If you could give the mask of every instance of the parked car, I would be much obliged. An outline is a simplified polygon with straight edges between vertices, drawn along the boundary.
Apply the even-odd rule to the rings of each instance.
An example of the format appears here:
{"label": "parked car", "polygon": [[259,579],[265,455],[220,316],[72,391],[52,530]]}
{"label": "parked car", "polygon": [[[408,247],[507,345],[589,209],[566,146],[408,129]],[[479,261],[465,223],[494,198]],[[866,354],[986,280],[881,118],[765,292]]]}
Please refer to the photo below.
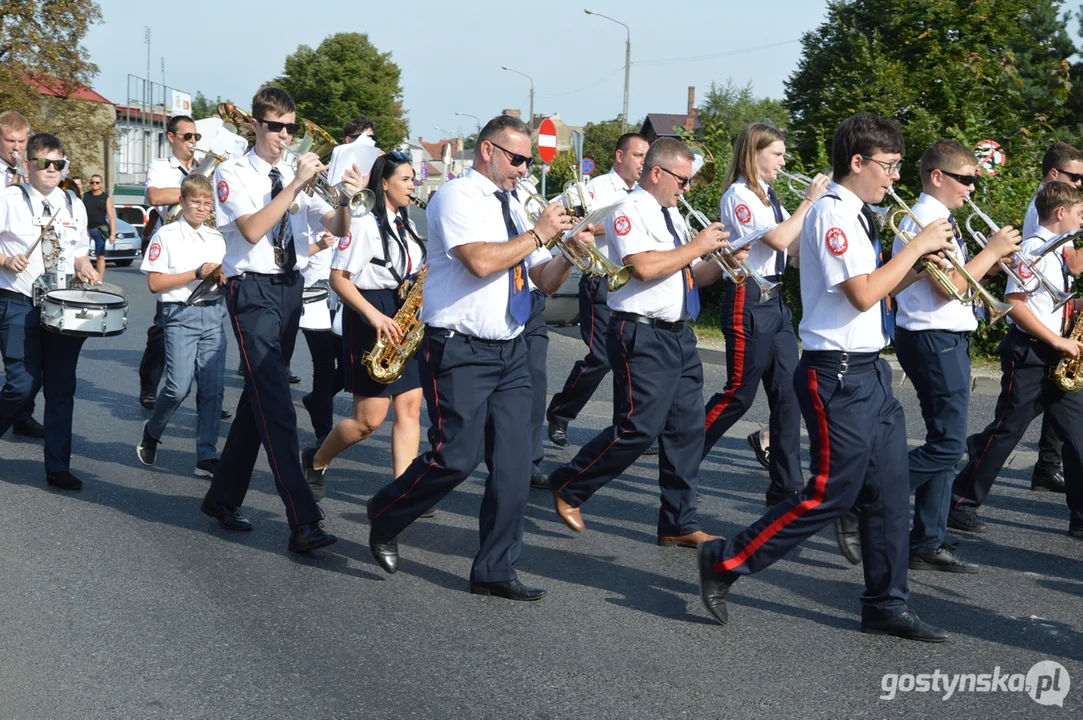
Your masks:
{"label": "parked car", "polygon": [[[141,239],[140,234],[134,226],[117,217],[116,224],[116,234],[115,243],[111,244],[106,240],[106,260],[120,267],[127,267],[142,257]],[[93,239],[90,243],[89,253],[92,260],[96,259],[95,249]]]}
{"label": "parked car", "polygon": [[544,318],[547,325],[562,326],[576,325],[579,320],[579,285],[581,272],[574,266],[569,276],[561,286],[556,293],[547,298],[544,313]]}

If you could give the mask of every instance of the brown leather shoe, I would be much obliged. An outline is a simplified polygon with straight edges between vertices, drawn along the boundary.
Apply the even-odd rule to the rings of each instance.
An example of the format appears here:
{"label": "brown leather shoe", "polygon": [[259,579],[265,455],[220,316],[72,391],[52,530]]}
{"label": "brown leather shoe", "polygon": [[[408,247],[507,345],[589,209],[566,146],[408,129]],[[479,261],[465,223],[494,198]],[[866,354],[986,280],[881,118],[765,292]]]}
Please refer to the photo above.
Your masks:
{"label": "brown leather shoe", "polygon": [[678,536],[658,536],[658,546],[668,547],[677,546],[691,548],[696,548],[699,543],[719,539],[722,537],[708,534],[700,530],[694,531],[696,532]]}
{"label": "brown leather shoe", "polygon": [[571,529],[576,532],[584,532],[586,528],[581,515],[579,508],[573,507],[563,500],[558,493],[554,493],[555,507],[557,513],[561,520]]}

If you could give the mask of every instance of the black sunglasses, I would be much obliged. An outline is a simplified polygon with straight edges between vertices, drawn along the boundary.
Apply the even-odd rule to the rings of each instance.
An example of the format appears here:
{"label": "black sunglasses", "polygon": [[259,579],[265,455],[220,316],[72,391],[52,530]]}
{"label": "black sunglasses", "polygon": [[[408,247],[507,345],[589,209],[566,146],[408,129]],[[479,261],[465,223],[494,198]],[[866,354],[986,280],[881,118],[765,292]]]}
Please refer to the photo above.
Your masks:
{"label": "black sunglasses", "polygon": [[509,159],[511,166],[516,167],[522,166],[525,163],[527,169],[530,169],[534,163],[533,157],[520,155],[512,152],[490,140],[489,142],[494,146],[506,153]]}
{"label": "black sunglasses", "polygon": [[1071,182],[1078,183],[1083,182],[1083,173],[1076,173],[1070,172],[1056,167],[1058,173],[1068,177]]}
{"label": "black sunglasses", "polygon": [[951,172],[941,169],[941,173],[950,177],[965,186],[976,186],[979,176],[975,174],[965,175]]}
{"label": "black sunglasses", "polygon": [[174,135],[180,138],[184,141],[190,141],[194,138],[196,141],[200,141],[202,137],[201,133],[193,133],[190,132],[181,134],[178,133]]}
{"label": "black sunglasses", "polygon": [[286,123],[275,121],[270,121],[259,118],[253,118],[259,122],[264,124],[271,133],[278,133],[285,129],[288,135],[294,135],[301,129],[301,124],[296,122],[290,123]]}
{"label": "black sunglasses", "polygon": [[58,159],[56,160],[37,157],[39,158],[31,158],[31,161],[36,162],[37,166],[39,170],[46,170],[50,165],[58,171],[62,171],[67,167],[68,163],[67,159]]}
{"label": "black sunglasses", "polygon": [[690,186],[691,182],[691,178],[685,177],[677,174],[661,166],[656,166],[676,179],[682,188],[683,187]]}

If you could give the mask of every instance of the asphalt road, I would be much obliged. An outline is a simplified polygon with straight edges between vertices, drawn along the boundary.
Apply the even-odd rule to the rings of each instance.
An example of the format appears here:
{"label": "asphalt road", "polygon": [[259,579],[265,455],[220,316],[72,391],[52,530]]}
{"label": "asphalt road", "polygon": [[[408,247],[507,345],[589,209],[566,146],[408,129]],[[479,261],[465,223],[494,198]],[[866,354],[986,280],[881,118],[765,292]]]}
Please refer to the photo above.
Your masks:
{"label": "asphalt road", "polygon": [[[0,442],[0,517],[6,546],[0,558],[0,718],[455,718],[1080,717],[1083,706],[1083,544],[1066,537],[1067,513],[1062,497],[1028,490],[1037,427],[1033,427],[982,512],[992,527],[988,535],[963,539],[960,551],[983,566],[980,575],[911,574],[912,609],[953,633],[952,642],[934,646],[860,634],[858,619],[863,574],[840,557],[830,530],[809,540],[791,556],[733,588],[728,627],[714,625],[700,604],[693,550],[656,547],[656,460],[643,458],[583,508],[589,531],[576,537],[557,520],[547,493],[532,494],[520,577],[550,592],[540,603],[522,604],[468,595],[466,579],[477,542],[477,514],[483,480],[480,471],[444,500],[434,520],[420,521],[402,535],[400,573],[386,577],[369,558],[364,501],[390,477],[389,426],[338,458],[328,475],[327,526],[340,537],[338,544],[307,557],[286,553],[287,525],[262,454],[245,507],[256,528],[251,534],[228,534],[198,511],[207,482],[194,476],[194,398],[190,397],[166,433],[155,468],[141,467],[133,451],[148,413],[137,405],[137,367],[153,308],[140,273],[110,269],[107,279],[127,287],[132,306],[126,334],[85,343],[80,362],[73,468],[87,483],[80,493],[61,494],[45,488],[39,443],[9,436]],[[759,515],[766,478],[743,439],[768,413],[762,399],[708,457],[701,474],[701,523],[706,530],[729,536]],[[1062,707],[1042,707],[1024,692],[954,692],[909,692],[918,673],[1024,673],[1043,660],[1057,661],[1074,681]],[[549,358],[551,392],[582,351],[575,328],[553,332]],[[607,421],[610,393],[597,397],[569,433],[574,445],[582,444]],[[312,373],[303,339],[292,366],[306,381],[295,389],[303,447],[314,440],[300,401]],[[991,418],[996,382],[980,385],[971,405],[972,431]],[[920,415],[911,389],[900,383],[912,445],[922,435]],[[703,350],[708,391],[722,386],[724,374],[718,351]],[[242,381],[230,371],[225,405],[235,407]],[[547,448],[550,466],[570,459],[574,448]],[[892,674],[902,674],[893,700],[886,697]],[[340,395],[336,410],[347,413],[350,398]],[[229,368],[238,363],[231,335]]]}

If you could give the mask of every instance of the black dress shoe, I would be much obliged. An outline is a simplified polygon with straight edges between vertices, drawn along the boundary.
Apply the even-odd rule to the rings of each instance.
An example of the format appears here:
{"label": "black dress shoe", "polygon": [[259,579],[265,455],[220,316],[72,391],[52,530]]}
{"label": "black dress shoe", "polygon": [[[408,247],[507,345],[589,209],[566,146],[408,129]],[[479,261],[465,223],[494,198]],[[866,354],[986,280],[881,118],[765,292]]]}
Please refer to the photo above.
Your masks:
{"label": "black dress shoe", "polygon": [[1075,539],[1083,540],[1083,526],[1070,526],[1067,535]]}
{"label": "black dress shoe", "polygon": [[701,590],[701,599],[705,607],[720,625],[725,625],[728,621],[728,611],[726,601],[726,597],[732,585],[720,579],[714,568],[707,551],[707,543],[701,543],[697,548],[697,562],[699,571]]}
{"label": "black dress shoe", "polygon": [[765,469],[770,469],[770,447],[762,448],[761,437],[762,431],[758,430],[748,435],[746,438],[758,461]]}
{"label": "black dress shoe", "polygon": [[974,511],[959,509],[950,509],[948,517],[948,527],[965,532],[976,533],[984,533],[988,531],[988,526]]}
{"label": "black dress shoe", "polygon": [[568,444],[566,433],[567,425],[563,423],[559,423],[551,420],[548,424],[548,436],[553,443],[558,446],[563,447]]}
{"label": "black dress shoe", "polygon": [[908,566],[910,570],[925,570],[971,574],[979,572],[979,566],[969,562],[956,553],[954,547],[947,543],[943,543],[932,553],[910,555]]}
{"label": "black dress shoe", "polygon": [[251,531],[253,526],[238,507],[221,503],[211,497],[209,492],[204,498],[200,509],[205,515],[215,518],[224,529],[234,531]]}
{"label": "black dress shoe", "polygon": [[29,418],[28,420],[12,424],[12,430],[14,435],[22,436],[41,439],[45,437],[45,430],[44,426],[33,418]]}
{"label": "black dress shoe", "polygon": [[160,441],[150,436],[148,431],[149,421],[144,423],[141,441],[136,447],[138,459],[145,465],[150,466],[154,465],[156,458],[157,449]]}
{"label": "black dress shoe", "polygon": [[429,519],[434,518],[437,514],[437,510],[435,506],[423,512],[418,516],[423,519]]}
{"label": "black dress shoe", "polygon": [[139,402],[142,407],[151,411],[154,408],[156,399],[156,392],[147,388],[142,388],[139,397]]}
{"label": "black dress shoe", "polygon": [[63,472],[49,473],[46,479],[48,484],[59,489],[73,491],[80,490],[83,482],[68,471]]}
{"label": "black dress shoe", "polygon": [[862,560],[862,555],[859,531],[859,521],[857,515],[852,512],[848,512],[836,520],[835,525],[837,542],[840,552],[853,565],[859,565]]}
{"label": "black dress shoe", "polygon": [[220,420],[227,420],[233,418],[233,413],[225,409],[222,409],[220,415]]}
{"label": "black dress shoe", "polygon": [[291,531],[288,544],[289,550],[298,553],[305,553],[334,544],[337,540],[336,536],[326,531],[320,521],[315,521],[298,526]]}
{"label": "black dress shoe", "polygon": [[797,494],[797,491],[783,490],[778,490],[774,488],[770,488],[765,495],[765,506],[769,508],[774,506],[791,497],[792,496]]}
{"label": "black dress shoe", "polygon": [[530,487],[533,489],[542,489],[549,490],[548,476],[543,473],[533,473],[530,482]]}
{"label": "black dress shoe", "polygon": [[1036,468],[1031,479],[1031,491],[1045,491],[1064,494],[1066,491],[1064,474],[1059,471],[1050,472],[1040,471]]}
{"label": "black dress shoe", "polygon": [[642,456],[657,456],[659,452],[658,444],[653,444],[642,452]]}
{"label": "black dress shoe", "polygon": [[470,594],[486,596],[492,596],[519,601],[537,601],[544,597],[546,593],[544,589],[527,587],[517,579],[505,582],[470,583]]}
{"label": "black dress shoe", "polygon": [[288,380],[289,384],[298,384],[301,382],[301,378],[290,371],[288,371]]}
{"label": "black dress shoe", "polygon": [[394,574],[397,570],[397,566],[399,558],[398,553],[398,546],[396,538],[387,538],[370,528],[369,541],[370,550],[378,565],[389,574]]}
{"label": "black dress shoe", "polygon": [[323,500],[325,496],[325,480],[326,468],[318,469],[314,468],[314,457],[317,451],[317,448],[308,448],[302,452],[302,462],[306,480],[316,500]]}
{"label": "black dress shoe", "polygon": [[928,642],[943,642],[949,639],[949,634],[942,629],[924,622],[913,611],[909,610],[886,619],[870,620],[862,620],[861,626],[862,632],[872,634],[891,635],[907,639]]}

